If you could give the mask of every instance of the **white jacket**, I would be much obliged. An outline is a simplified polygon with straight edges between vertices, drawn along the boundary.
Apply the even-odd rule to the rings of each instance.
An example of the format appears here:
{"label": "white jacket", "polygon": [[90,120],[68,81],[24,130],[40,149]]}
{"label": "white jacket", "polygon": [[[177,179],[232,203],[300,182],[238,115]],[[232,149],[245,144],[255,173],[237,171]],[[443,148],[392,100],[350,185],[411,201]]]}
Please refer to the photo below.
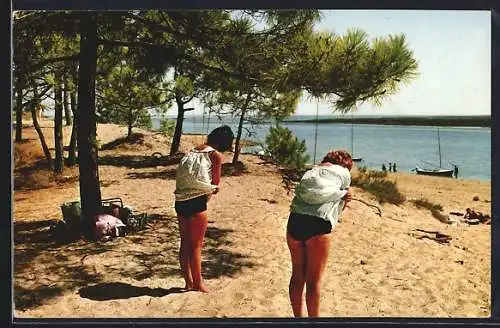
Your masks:
{"label": "white jacket", "polygon": [[339,165],[320,165],[314,167],[305,173],[295,191],[295,196],[291,205],[291,212],[319,217],[330,221],[333,227],[337,223],[343,207],[343,198],[346,194],[351,182],[351,176],[349,170]]}

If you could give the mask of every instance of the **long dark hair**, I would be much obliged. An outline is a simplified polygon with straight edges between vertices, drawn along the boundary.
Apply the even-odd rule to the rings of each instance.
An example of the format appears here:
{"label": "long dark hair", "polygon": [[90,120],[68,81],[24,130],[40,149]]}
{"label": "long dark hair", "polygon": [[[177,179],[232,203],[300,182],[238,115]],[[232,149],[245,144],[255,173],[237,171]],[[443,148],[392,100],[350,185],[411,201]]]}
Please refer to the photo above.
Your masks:
{"label": "long dark hair", "polygon": [[231,147],[234,139],[234,135],[230,127],[226,125],[223,125],[211,131],[207,138],[207,144],[208,144],[217,150],[223,152],[229,150]]}

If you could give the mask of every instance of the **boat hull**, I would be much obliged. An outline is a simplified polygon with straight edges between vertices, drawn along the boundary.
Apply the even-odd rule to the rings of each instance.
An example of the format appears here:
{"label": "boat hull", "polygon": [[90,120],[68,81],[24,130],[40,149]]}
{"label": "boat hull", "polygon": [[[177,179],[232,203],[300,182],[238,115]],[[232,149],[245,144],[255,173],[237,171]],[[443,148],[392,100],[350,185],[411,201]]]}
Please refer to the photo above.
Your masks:
{"label": "boat hull", "polygon": [[353,160],[351,161],[356,162],[361,162],[362,160],[362,158],[358,158],[356,157],[351,159]]}
{"label": "boat hull", "polygon": [[453,173],[454,173],[453,169],[442,169],[432,170],[428,170],[417,168],[415,169],[416,173],[420,175],[443,176],[441,177],[453,177]]}

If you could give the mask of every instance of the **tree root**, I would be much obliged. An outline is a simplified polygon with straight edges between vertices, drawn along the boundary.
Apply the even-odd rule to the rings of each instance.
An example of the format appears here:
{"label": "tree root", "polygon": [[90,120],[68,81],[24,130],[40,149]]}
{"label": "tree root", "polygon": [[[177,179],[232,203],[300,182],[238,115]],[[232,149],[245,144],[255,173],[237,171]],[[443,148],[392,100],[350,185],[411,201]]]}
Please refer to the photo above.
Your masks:
{"label": "tree root", "polygon": [[382,212],[380,208],[378,206],[368,203],[363,200],[356,198],[351,198],[351,200],[354,200],[362,203],[366,205],[367,206],[374,208],[377,210],[377,213],[375,213],[381,217],[382,216]]}
{"label": "tree root", "polygon": [[433,240],[441,244],[447,243],[448,245],[450,240],[452,240],[452,237],[448,235],[441,233],[438,231],[429,231],[422,229],[417,229],[419,228],[413,230],[417,231],[422,232],[429,234],[433,234],[434,236],[423,235],[416,238],[419,239],[428,239]]}
{"label": "tree root", "polygon": [[446,243],[450,244],[449,243],[449,239],[445,238],[438,238],[425,235],[424,236],[420,236],[416,238],[419,239],[424,239],[424,238],[428,239],[433,240],[441,244]]}

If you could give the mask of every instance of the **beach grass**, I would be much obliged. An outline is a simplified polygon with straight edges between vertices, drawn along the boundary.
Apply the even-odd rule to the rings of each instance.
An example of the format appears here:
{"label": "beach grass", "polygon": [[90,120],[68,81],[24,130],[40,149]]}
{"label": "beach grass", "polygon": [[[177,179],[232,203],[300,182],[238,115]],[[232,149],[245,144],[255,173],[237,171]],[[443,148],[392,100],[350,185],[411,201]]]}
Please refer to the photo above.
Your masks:
{"label": "beach grass", "polygon": [[352,177],[352,185],[359,187],[375,196],[380,203],[389,203],[397,205],[404,203],[405,197],[398,188],[397,183],[387,178],[387,172],[371,170],[361,169]]}

